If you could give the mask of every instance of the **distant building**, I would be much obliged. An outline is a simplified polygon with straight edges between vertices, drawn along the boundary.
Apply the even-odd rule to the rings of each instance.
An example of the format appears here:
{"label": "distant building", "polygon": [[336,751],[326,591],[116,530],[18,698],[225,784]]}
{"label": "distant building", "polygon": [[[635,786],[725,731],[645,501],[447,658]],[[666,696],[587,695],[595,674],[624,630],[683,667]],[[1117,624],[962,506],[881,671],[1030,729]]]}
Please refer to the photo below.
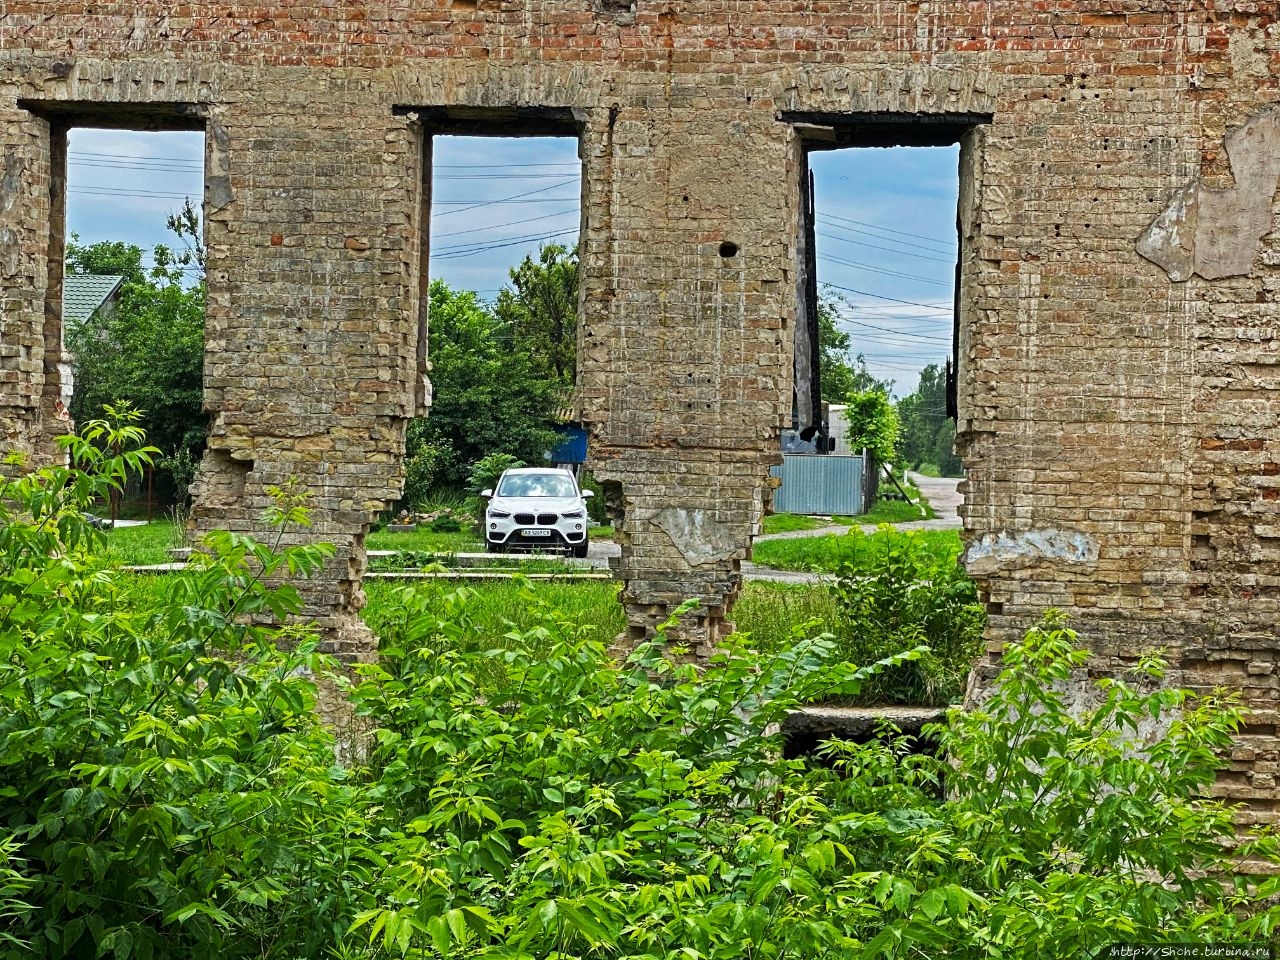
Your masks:
{"label": "distant building", "polygon": [[62,387],[61,401],[63,409],[69,408],[74,386],[74,371],[68,360],[65,341],[66,329],[84,324],[95,314],[108,315],[115,309],[125,277],[116,275],[65,274],[63,282],[62,323],[62,359],[59,364]]}

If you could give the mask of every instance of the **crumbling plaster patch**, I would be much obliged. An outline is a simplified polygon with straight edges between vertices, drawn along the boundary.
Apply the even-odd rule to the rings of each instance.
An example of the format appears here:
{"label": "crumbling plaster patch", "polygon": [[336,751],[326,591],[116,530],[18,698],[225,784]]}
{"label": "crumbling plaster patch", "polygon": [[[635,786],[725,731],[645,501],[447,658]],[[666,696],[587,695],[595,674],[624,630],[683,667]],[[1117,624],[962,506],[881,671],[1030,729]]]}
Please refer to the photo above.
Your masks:
{"label": "crumbling plaster patch", "polygon": [[20,196],[22,165],[14,150],[10,149],[6,151],[4,158],[3,174],[0,178],[0,213],[8,213],[13,207]]}
{"label": "crumbling plaster patch", "polygon": [[1098,560],[1098,545],[1095,539],[1082,532],[1048,528],[1019,532],[1002,531],[984,536],[970,544],[965,554],[965,564],[970,573],[981,576],[1000,570],[1010,570],[1024,568],[1046,560],[1076,564],[1092,564]]}
{"label": "crumbling plaster patch", "polygon": [[740,550],[738,538],[730,528],[715,519],[708,510],[667,507],[654,515],[652,521],[669,536],[673,544],[688,563],[693,566],[731,559]]}
{"label": "crumbling plaster patch", "polygon": [[1236,185],[1228,190],[1209,189],[1200,179],[1182,187],[1136,242],[1138,254],[1164,268],[1173,281],[1187,281],[1194,274],[1208,280],[1251,274],[1260,239],[1273,229],[1271,208],[1280,182],[1280,105],[1272,105],[1256,114],[1226,137],[1225,146]]}

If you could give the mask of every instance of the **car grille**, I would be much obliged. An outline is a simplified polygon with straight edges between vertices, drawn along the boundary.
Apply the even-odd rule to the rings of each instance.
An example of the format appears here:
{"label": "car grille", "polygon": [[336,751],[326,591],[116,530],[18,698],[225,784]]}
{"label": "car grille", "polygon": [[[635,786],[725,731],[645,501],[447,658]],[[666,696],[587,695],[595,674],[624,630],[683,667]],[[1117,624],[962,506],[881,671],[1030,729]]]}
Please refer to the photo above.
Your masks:
{"label": "car grille", "polygon": [[553,526],[557,523],[559,518],[556,513],[540,513],[536,515],[529,513],[516,513],[513,517],[515,523],[521,525]]}

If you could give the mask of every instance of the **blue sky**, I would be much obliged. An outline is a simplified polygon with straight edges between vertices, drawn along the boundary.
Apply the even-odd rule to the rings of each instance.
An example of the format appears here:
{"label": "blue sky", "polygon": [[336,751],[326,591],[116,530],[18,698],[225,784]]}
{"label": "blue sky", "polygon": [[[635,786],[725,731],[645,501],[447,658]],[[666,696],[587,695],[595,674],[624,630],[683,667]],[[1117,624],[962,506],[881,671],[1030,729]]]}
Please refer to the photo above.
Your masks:
{"label": "blue sky", "polygon": [[[944,361],[950,345],[958,157],[956,148],[866,148],[814,153],[819,278],[830,295],[841,298],[840,319],[874,376],[895,381],[895,395],[910,393],[924,364]],[[436,138],[433,157],[432,274],[455,287],[475,290],[487,300],[495,297],[512,266],[547,242],[573,243],[579,230],[580,167],[573,138]],[[84,243],[115,239],[150,248],[173,240],[165,228],[165,216],[181,207],[184,196],[198,201],[202,192],[203,137],[199,134],[90,130],[72,130],[69,147],[68,228]]]}

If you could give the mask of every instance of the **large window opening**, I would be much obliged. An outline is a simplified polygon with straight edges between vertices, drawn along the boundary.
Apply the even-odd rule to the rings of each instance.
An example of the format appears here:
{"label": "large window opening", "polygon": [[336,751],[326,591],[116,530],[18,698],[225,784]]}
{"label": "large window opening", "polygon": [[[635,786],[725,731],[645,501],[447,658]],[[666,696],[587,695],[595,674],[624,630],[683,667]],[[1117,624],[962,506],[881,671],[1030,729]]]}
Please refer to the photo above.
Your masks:
{"label": "large window opening", "polygon": [[205,171],[205,121],[199,108],[184,103],[117,104],[23,100],[19,105],[45,120],[49,133],[50,198],[45,315],[46,372],[43,403],[68,425],[104,416],[104,405],[135,410],[148,442],[162,451],[154,467],[102,510],[106,515],[158,520],[171,505],[183,506],[207,437],[207,417],[202,409],[205,312],[203,230]]}
{"label": "large window opening", "polygon": [[[947,404],[948,377],[952,368],[957,262],[958,145],[930,147],[853,148],[810,152],[818,327],[819,393],[827,408],[823,426],[831,452],[856,455],[871,437],[850,443],[848,409],[853,396],[871,391],[883,392],[898,415],[900,431],[892,453],[909,468],[959,478],[960,464],[954,453],[954,423]],[[878,459],[891,459],[887,446]]]}
{"label": "large window opening", "polygon": [[[483,513],[483,503],[469,497],[493,487],[506,466],[559,467],[579,475],[587,454],[585,436],[576,415],[578,287],[578,250],[582,213],[578,126],[571,116],[543,115],[478,120],[441,111],[415,111],[422,120],[425,156],[423,221],[428,262],[422,263],[424,324],[432,397],[428,415],[410,422],[406,445],[406,483],[400,511],[435,518],[450,510],[466,528]],[[598,520],[603,516],[603,498],[597,493],[587,501]],[[469,546],[480,551],[493,546],[484,535]],[[552,528],[547,539],[566,549]]]}
{"label": "large window opening", "polygon": [[151,520],[187,503],[190,485],[206,444],[208,419],[203,410],[205,295],[202,201],[204,184],[204,134],[192,131],[144,131],[79,127],[70,129],[67,136],[65,241],[62,310],[67,373],[63,390],[69,414],[78,424],[103,415],[105,405],[136,409],[148,443],[162,451],[155,466],[126,491],[123,501],[109,504],[113,521],[118,515]]}
{"label": "large window opening", "polygon": [[[795,128],[800,200],[797,245],[794,424],[783,436],[783,465],[764,533],[838,527],[850,535],[756,540],[752,560],[760,566],[827,574],[833,583],[793,586],[749,582],[734,613],[737,624],[759,631],[764,611],[781,609],[792,624],[812,617],[844,643],[843,656],[865,664],[928,643],[928,655],[884,670],[841,705],[857,708],[847,716],[854,728],[887,705],[920,708],[922,717],[962,699],[969,670],[981,654],[985,618],[976,585],[957,562],[961,549],[958,489],[961,463],[955,457],[955,377],[965,282],[961,187],[984,117],[856,116],[784,116]],[[919,531],[922,498],[937,512],[928,529]]]}

